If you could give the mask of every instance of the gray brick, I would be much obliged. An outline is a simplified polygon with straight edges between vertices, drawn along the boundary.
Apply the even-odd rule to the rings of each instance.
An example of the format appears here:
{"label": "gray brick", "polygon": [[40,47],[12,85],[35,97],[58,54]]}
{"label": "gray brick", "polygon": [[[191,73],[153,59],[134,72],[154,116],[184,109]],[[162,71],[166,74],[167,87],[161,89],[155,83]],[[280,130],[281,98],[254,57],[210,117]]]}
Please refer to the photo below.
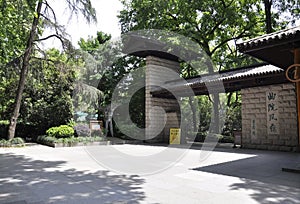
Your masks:
{"label": "gray brick", "polygon": [[[281,145],[288,148],[281,148],[281,151],[289,151],[291,150],[290,146],[296,143],[297,140],[293,140],[297,134],[297,124],[296,105],[295,88],[293,84],[283,84],[279,85],[275,85],[245,89],[241,91],[242,95],[242,115],[243,135],[245,147],[251,148],[255,148],[275,150],[279,150]],[[280,130],[280,134],[276,135],[267,135],[267,120],[266,97],[266,91],[271,91],[269,90],[278,91],[279,95],[278,101],[278,115],[280,118],[279,124]],[[250,132],[251,118],[256,118],[257,127],[256,131],[257,137],[250,140],[247,138],[251,138]]]}
{"label": "gray brick", "polygon": [[282,146],[280,146],[279,149],[281,151],[291,151],[294,149],[292,147]]}
{"label": "gray brick", "polygon": [[279,146],[273,145],[272,146],[268,146],[267,149],[273,151],[278,151],[279,150]]}

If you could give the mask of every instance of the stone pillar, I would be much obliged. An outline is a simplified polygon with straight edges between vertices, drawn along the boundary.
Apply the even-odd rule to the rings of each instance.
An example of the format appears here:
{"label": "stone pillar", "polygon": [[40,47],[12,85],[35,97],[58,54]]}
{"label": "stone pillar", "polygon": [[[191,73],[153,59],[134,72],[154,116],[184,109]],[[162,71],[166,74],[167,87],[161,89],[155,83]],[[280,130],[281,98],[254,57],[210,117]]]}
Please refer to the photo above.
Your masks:
{"label": "stone pillar", "polygon": [[[297,103],[297,108],[298,130],[298,149],[300,149],[300,82],[298,82],[300,81],[296,82],[296,87]],[[299,48],[294,50],[294,64],[300,64],[300,50]],[[300,77],[300,69],[298,66],[295,75],[295,79],[299,79]]]}
{"label": "stone pillar", "polygon": [[[151,96],[151,91],[158,87],[163,85],[167,81],[172,79],[170,76],[170,69],[173,74],[175,72],[179,74],[180,70],[179,62],[173,61],[152,56],[148,56],[146,59],[146,67],[145,108],[145,112],[146,120],[145,118],[146,130],[146,142],[160,142],[169,143],[169,128],[180,128],[180,107],[176,98],[159,98]],[[158,107],[162,108],[160,111]]]}

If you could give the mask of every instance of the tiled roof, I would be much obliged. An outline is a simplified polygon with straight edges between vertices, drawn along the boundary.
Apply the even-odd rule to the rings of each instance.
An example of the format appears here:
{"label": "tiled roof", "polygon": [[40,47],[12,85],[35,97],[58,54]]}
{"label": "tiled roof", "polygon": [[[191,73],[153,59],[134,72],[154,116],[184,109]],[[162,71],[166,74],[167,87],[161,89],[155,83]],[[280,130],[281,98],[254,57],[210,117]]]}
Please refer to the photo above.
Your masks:
{"label": "tiled roof", "polygon": [[222,72],[209,75],[205,75],[192,78],[188,79],[185,80],[184,85],[182,82],[178,84],[178,81],[167,82],[166,85],[172,87],[185,85],[183,86],[192,86],[198,84],[207,83],[211,83],[215,82],[232,80],[245,78],[250,77],[255,77],[260,76],[277,73],[284,72],[284,70],[275,66],[271,65],[263,65],[261,66],[257,66],[244,68],[240,68]]}
{"label": "tiled roof", "polygon": [[153,88],[152,95],[159,97],[167,97],[169,93],[167,92],[170,91],[175,92],[183,96],[187,95],[188,86],[193,89],[196,95],[207,94],[207,87],[214,89],[217,89],[212,91],[226,92],[235,91],[251,87],[269,85],[279,83],[286,83],[287,81],[284,76],[285,72],[284,69],[279,68],[275,66],[271,65],[262,64],[262,65],[253,66],[234,69],[218,73],[202,75],[200,76],[187,79],[176,80],[167,82],[164,84],[163,88],[159,87]]}
{"label": "tiled roof", "polygon": [[285,41],[293,40],[297,37],[300,41],[300,26],[296,26],[296,27],[286,29],[275,32],[257,37],[252,39],[248,40],[242,42],[237,45],[238,49],[243,52],[243,51],[248,49],[249,48],[267,44],[272,43],[278,41]]}

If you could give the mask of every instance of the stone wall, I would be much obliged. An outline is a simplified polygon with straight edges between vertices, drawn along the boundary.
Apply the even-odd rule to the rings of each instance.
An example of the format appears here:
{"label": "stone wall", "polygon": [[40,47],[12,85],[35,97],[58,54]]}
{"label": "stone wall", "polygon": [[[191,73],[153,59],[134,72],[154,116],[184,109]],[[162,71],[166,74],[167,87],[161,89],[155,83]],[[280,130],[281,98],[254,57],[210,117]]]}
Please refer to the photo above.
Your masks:
{"label": "stone wall", "polygon": [[250,88],[244,89],[241,91],[242,99],[242,146],[246,148],[264,149],[286,151],[296,151],[298,146],[298,138],[296,98],[295,85],[291,83],[284,84]]}
{"label": "stone wall", "polygon": [[[180,108],[178,103],[176,99],[156,98],[151,95],[151,91],[159,86],[163,85],[165,81],[172,80],[172,73],[179,73],[180,69],[180,66],[178,62],[168,60],[151,56],[146,57],[146,88],[145,92],[146,104],[146,140],[152,142],[169,142],[169,130],[171,127],[176,128],[180,128]],[[160,111],[156,107],[161,107],[165,112]],[[163,129],[159,128],[163,126]],[[153,110],[151,113],[151,109]]]}

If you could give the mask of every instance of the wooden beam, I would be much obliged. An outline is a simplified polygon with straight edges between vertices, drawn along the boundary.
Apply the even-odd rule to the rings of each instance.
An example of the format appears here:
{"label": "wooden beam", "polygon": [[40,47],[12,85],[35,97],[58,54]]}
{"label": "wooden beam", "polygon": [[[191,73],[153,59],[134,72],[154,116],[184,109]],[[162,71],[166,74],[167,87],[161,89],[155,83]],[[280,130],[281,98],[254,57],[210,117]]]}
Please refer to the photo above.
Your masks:
{"label": "wooden beam", "polygon": [[[297,103],[297,107],[298,123],[298,143],[300,146],[300,81],[299,81],[297,82],[296,83],[296,91]],[[296,64],[300,64],[300,48],[298,48],[294,50],[294,63]],[[295,75],[295,79],[299,79],[300,77],[300,67],[297,67]]]}

